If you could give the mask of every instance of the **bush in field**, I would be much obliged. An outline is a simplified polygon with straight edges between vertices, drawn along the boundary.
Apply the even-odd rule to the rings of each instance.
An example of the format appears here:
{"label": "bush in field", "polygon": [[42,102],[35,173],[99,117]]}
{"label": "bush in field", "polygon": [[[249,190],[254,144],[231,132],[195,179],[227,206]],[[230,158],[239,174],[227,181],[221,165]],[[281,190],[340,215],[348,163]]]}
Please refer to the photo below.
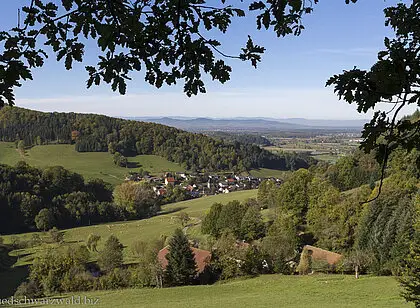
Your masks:
{"label": "bush in field", "polygon": [[311,265],[311,269],[313,272],[332,273],[336,271],[335,265],[333,265],[329,264],[326,260],[313,260]]}
{"label": "bush in field", "polygon": [[53,243],[59,243],[63,242],[64,237],[63,233],[59,231],[56,227],[54,227],[48,232],[51,239]]}
{"label": "bush in field", "polygon": [[45,295],[50,295],[78,288],[77,284],[78,282],[75,278],[85,272],[86,265],[89,259],[89,253],[86,247],[82,246],[77,247],[69,247],[66,249],[52,250],[50,249],[39,255],[34,259],[33,263],[30,267],[30,271],[29,280],[41,286]]}
{"label": "bush in field", "polygon": [[95,279],[92,274],[87,272],[79,267],[73,267],[65,274],[61,283],[61,287],[64,292],[79,292],[84,291],[93,290],[95,283]]}
{"label": "bush in field", "polygon": [[215,250],[212,257],[212,264],[215,270],[219,272],[222,280],[233,278],[242,275],[242,271],[240,269],[240,264],[244,262],[246,250],[241,248],[237,247],[236,243],[236,239],[232,232],[225,231],[220,237],[217,241],[215,245]]}
{"label": "bush in field", "polygon": [[296,224],[297,226],[296,218],[292,215],[285,213],[279,215],[270,227],[267,235],[262,242],[262,248],[268,264],[270,271],[277,273],[291,274],[292,270],[290,262],[294,261],[297,256],[296,253],[299,243],[299,239],[297,235]]}
{"label": "bush in field", "polygon": [[301,254],[299,265],[298,264],[297,271],[298,271],[300,275],[306,275],[312,272],[312,258],[309,251],[306,249],[304,249]]}
{"label": "bush in field", "polygon": [[11,245],[14,250],[18,249],[22,249],[27,248],[28,244],[29,243],[16,236],[12,236],[10,239]]}
{"label": "bush in field", "polygon": [[128,270],[120,268],[115,268],[111,270],[105,275],[101,276],[95,285],[95,289],[104,290],[109,290],[125,288],[130,287],[130,274]]}
{"label": "bush in field", "polygon": [[27,282],[23,282],[16,290],[14,296],[18,298],[22,298],[26,296],[28,298],[36,298],[41,297],[43,296],[43,292],[41,287],[37,282],[33,281],[29,281]]}
{"label": "bush in field", "polygon": [[87,247],[90,251],[97,252],[97,245],[99,241],[101,238],[101,236],[94,234],[91,233],[88,237],[86,243],[87,241]]}
{"label": "bush in field", "polygon": [[32,233],[31,239],[29,241],[31,247],[34,247],[40,245],[42,242],[40,235],[36,233],[34,233],[33,235]]}
{"label": "bush in field", "polygon": [[182,227],[186,227],[190,221],[191,219],[187,212],[180,211],[176,216],[177,219],[180,223]]}

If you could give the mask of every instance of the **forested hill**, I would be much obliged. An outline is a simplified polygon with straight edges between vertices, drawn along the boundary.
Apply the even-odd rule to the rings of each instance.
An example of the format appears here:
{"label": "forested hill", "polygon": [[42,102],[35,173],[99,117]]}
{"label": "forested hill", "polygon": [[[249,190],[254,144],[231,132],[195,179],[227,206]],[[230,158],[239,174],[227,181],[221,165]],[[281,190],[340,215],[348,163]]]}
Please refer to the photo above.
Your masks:
{"label": "forested hill", "polygon": [[158,124],[126,120],[101,115],[89,114],[65,113],[46,113],[14,107],[6,107],[0,110],[0,141],[11,141],[24,140],[26,146],[56,143],[75,143],[75,150],[81,152],[93,152],[108,151],[112,153],[119,152],[126,156],[145,154],[161,155],[171,161],[183,164],[188,170],[202,170],[209,171],[226,170],[241,171],[256,168],[269,168],[283,170],[305,168],[309,166],[309,158],[293,154],[275,155],[254,145],[213,139],[205,135],[186,132],[178,129]]}

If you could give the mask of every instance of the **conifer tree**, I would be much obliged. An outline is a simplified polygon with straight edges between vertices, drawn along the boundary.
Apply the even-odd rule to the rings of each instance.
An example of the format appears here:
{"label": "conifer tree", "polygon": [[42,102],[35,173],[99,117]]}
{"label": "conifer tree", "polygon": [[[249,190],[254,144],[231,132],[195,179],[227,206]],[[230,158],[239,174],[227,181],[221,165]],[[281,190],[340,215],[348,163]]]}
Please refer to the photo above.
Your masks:
{"label": "conifer tree", "polygon": [[420,240],[416,239],[411,246],[410,253],[407,257],[403,268],[404,272],[400,280],[401,284],[404,289],[402,296],[409,302],[413,302],[416,308],[420,306],[420,244]]}
{"label": "conifer tree", "polygon": [[169,252],[166,256],[168,263],[165,274],[165,282],[170,286],[188,285],[192,283],[197,273],[195,260],[194,258],[194,254],[189,245],[188,239],[183,233],[181,229],[177,229],[174,234],[169,243]]}
{"label": "conifer tree", "polygon": [[416,308],[420,307],[420,215],[419,208],[420,202],[420,198],[418,195],[415,201],[416,207],[416,211],[415,220],[416,218],[414,235],[410,247],[410,251],[402,263],[402,270],[403,274],[400,279],[401,285],[404,289],[402,296],[409,302],[413,302]]}
{"label": "conifer tree", "polygon": [[104,245],[104,249],[100,253],[99,257],[98,262],[102,270],[108,271],[118,267],[123,264],[123,246],[118,239],[118,238],[113,235],[111,235],[107,240]]}

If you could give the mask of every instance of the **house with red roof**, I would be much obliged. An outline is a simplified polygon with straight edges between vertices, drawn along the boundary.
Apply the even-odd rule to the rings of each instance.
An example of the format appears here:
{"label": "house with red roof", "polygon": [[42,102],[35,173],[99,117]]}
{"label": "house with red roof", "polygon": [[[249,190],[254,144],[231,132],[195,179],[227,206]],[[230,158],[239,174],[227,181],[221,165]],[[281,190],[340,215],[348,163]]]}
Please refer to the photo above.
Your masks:
{"label": "house with red roof", "polygon": [[[211,258],[211,252],[209,251],[191,247],[192,252],[193,252],[197,270],[197,274],[199,274],[203,272],[206,267],[210,262]],[[169,253],[169,246],[167,246],[165,247],[159,251],[158,256],[158,260],[164,270],[167,266],[168,265],[168,261],[165,256]]]}
{"label": "house with red roof", "polygon": [[168,184],[172,185],[175,185],[176,181],[174,177],[166,177],[165,180],[165,185],[170,185]]}
{"label": "house with red roof", "polygon": [[342,260],[343,256],[343,255],[333,252],[309,245],[305,245],[303,249],[303,250],[307,250],[312,259],[312,261],[319,261],[324,262],[332,266],[336,265]]}

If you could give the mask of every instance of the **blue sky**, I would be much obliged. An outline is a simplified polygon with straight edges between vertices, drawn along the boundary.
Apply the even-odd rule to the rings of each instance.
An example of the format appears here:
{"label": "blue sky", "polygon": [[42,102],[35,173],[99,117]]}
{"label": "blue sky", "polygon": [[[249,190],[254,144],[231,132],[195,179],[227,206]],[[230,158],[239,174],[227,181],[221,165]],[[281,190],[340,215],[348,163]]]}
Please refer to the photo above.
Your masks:
{"label": "blue sky", "polygon": [[[26,82],[16,93],[18,106],[45,111],[93,112],[115,116],[180,116],[219,117],[252,116],[281,118],[300,117],[315,119],[346,119],[369,118],[369,114],[358,115],[355,107],[337,99],[332,88],[324,88],[325,83],[329,76],[353,67],[368,68],[375,62],[377,51],[383,47],[383,37],[393,35],[384,25],[383,9],[398,2],[387,0],[361,0],[356,4],[346,5],[344,0],[320,0],[313,14],[306,16],[304,22],[306,28],[300,37],[277,38],[273,32],[255,30],[255,19],[251,17],[236,21],[226,35],[216,37],[223,43],[223,52],[236,55],[250,33],[255,42],[266,47],[267,51],[257,69],[252,68],[250,64],[235,60],[226,61],[233,66],[232,80],[223,85],[210,82],[207,86],[208,93],[189,98],[182,93],[182,86],[168,87],[157,90],[144,82],[142,73],[134,76],[134,80],[128,84],[128,95],[121,96],[113,92],[106,86],[87,90],[85,84],[87,75],[83,65],[76,65],[72,71],[66,71],[62,63],[57,63],[52,56],[44,67],[34,72],[34,81]],[[30,2],[29,0],[2,1],[0,13],[0,29],[5,30],[16,24],[17,8]],[[91,61],[95,59],[96,53],[94,49],[87,51],[86,60]]]}

